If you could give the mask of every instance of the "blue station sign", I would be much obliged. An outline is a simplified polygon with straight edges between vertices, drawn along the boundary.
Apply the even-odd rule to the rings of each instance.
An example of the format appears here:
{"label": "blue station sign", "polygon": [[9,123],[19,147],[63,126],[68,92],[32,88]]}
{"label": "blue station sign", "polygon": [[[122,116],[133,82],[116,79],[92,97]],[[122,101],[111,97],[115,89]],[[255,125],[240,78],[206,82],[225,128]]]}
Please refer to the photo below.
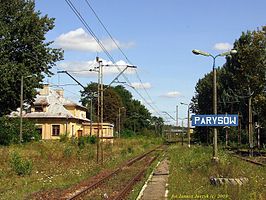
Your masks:
{"label": "blue station sign", "polygon": [[217,115],[192,115],[192,126],[238,126],[238,115],[234,114],[228,114],[222,115],[224,114],[219,114]]}

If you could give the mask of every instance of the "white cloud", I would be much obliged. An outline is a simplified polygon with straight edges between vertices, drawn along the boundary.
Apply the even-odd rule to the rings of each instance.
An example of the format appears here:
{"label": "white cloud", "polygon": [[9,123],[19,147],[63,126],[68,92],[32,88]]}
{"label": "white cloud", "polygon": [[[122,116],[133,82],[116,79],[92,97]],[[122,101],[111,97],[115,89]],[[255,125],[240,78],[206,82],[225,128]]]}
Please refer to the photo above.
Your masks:
{"label": "white cloud", "polygon": [[214,49],[216,50],[225,51],[231,50],[233,47],[233,45],[229,43],[217,43],[214,45]]}
{"label": "white cloud", "polygon": [[[92,52],[102,52],[102,50],[98,44],[93,37],[85,32],[83,28],[78,28],[78,29],[65,33],[61,34],[60,36],[55,39],[55,45],[60,48],[62,48],[65,50],[87,51]],[[116,49],[117,49],[117,47],[114,42],[110,39],[104,39],[100,41],[106,49],[106,50],[110,51]],[[123,44],[116,40],[114,41],[122,48],[128,48],[134,45],[134,43],[132,42]]]}
{"label": "white cloud", "polygon": [[[91,60],[89,61],[76,61],[62,62],[58,64],[59,66],[60,67],[69,72],[79,76],[97,76],[97,72],[91,71],[88,70],[93,69],[96,67],[98,67],[98,62],[97,64],[96,60]],[[107,61],[103,59],[99,59],[101,60],[103,65],[112,65],[103,67],[104,76],[105,75],[117,74],[121,72],[128,64],[129,66],[131,65],[122,60],[119,61],[114,64],[110,61]],[[123,73],[128,74],[133,74],[136,72],[135,69],[131,68],[129,68]]]}
{"label": "white cloud", "polygon": [[133,87],[137,89],[150,89],[151,88],[151,84],[149,82],[143,83],[138,82],[134,82],[130,85]]}
{"label": "white cloud", "polygon": [[169,92],[160,96],[168,98],[174,98],[182,96],[182,94],[180,92],[176,91],[172,91],[170,92]]}

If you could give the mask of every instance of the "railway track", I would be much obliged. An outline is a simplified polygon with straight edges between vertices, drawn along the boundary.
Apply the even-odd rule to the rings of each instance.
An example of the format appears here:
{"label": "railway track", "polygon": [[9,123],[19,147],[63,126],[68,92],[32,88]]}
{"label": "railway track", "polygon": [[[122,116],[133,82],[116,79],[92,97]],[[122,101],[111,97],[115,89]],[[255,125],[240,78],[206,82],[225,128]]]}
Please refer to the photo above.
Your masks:
{"label": "railway track", "polygon": [[[147,152],[128,161],[117,168],[113,171],[107,174],[92,184],[78,189],[72,192],[66,196],[61,196],[63,197],[59,199],[75,200],[78,199],[85,199],[87,195],[88,195],[98,188],[100,187],[111,179],[117,176],[125,171],[124,173],[127,173],[127,171],[132,165],[136,165],[139,161],[143,161],[143,164],[140,165],[135,167],[137,171],[132,178],[123,185],[122,189],[118,192],[116,192],[116,195],[107,199],[124,199],[124,197],[128,194],[135,183],[139,180],[140,180],[143,175],[147,169],[151,164],[157,157],[159,155],[148,158],[151,154],[163,146],[164,145],[161,145]],[[141,170],[138,169],[140,168]]]}
{"label": "railway track", "polygon": [[[260,162],[256,160],[249,158],[248,158],[244,156],[238,155],[237,152],[231,151],[229,151],[230,154],[235,157],[250,163],[261,166],[266,167],[266,164],[262,162]],[[264,158],[266,161],[266,158],[265,157],[261,157]]]}

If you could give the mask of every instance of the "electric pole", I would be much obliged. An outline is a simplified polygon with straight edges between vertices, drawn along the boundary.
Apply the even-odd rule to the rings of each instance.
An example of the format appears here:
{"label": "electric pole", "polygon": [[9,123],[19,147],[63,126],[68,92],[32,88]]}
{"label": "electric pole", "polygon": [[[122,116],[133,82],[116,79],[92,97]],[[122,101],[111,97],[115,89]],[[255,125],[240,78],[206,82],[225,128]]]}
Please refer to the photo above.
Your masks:
{"label": "electric pole", "polygon": [[23,118],[22,120],[23,115],[22,117],[23,105],[23,74],[21,77],[21,88],[20,103],[20,144],[22,144],[22,122]]}
{"label": "electric pole", "polygon": [[238,145],[242,144],[241,143],[241,116],[239,112],[238,113],[239,122],[238,125]]}
{"label": "electric pole", "polygon": [[100,103],[101,111],[100,115],[101,121],[100,120],[101,126],[101,144],[100,142],[101,146],[101,163],[103,164],[104,157],[103,146],[103,116],[104,112],[103,108],[104,110],[103,104],[104,106],[104,101],[103,90],[104,92],[103,85],[103,66],[101,62],[103,61],[99,61],[99,65],[100,79],[100,95],[101,99]]}
{"label": "electric pole", "polygon": [[188,120],[187,118],[188,122],[188,126],[187,124],[188,132],[188,146],[190,149],[190,139],[191,141],[190,136],[190,113],[189,104],[188,106]]}
{"label": "electric pole", "polygon": [[118,116],[118,138],[120,138],[121,122],[121,113],[120,108],[119,106],[118,113],[119,111]]}
{"label": "electric pole", "polygon": [[92,103],[93,97],[91,97],[90,100],[90,136],[92,136],[92,111],[93,109],[92,108],[93,104]]}
{"label": "electric pole", "polygon": [[96,60],[99,65],[99,69],[97,70],[98,74],[98,84],[97,91],[98,89],[97,94],[98,92],[97,99],[97,126],[98,126],[97,133],[97,152],[96,150],[97,163],[99,163],[99,150],[100,136],[99,138],[100,132],[100,64],[99,57],[96,57]]}
{"label": "electric pole", "polygon": [[253,156],[253,134],[252,119],[252,97],[251,92],[249,87],[249,97],[248,101],[249,119],[248,117],[249,123],[248,130],[249,134],[249,138],[250,152],[250,156]]}
{"label": "electric pole", "polygon": [[178,105],[176,105],[176,126],[178,130]]}

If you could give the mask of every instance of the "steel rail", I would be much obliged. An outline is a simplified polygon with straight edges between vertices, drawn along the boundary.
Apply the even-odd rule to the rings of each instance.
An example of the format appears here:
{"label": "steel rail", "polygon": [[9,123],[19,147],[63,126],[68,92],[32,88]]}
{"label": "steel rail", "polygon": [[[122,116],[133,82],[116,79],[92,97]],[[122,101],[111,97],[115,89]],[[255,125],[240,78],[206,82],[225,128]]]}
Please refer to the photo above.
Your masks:
{"label": "steel rail", "polygon": [[237,153],[233,151],[230,151],[229,149],[228,153],[232,155],[232,156],[243,160],[247,162],[249,162],[253,164],[265,167],[266,165],[266,164],[259,162],[248,158],[242,157],[244,156],[237,155]]}
{"label": "steel rail", "polygon": [[260,162],[250,159],[240,156],[236,155],[233,154],[233,156],[243,160],[251,163],[254,164],[261,166],[266,167],[266,164]]}
{"label": "steel rail", "polygon": [[141,178],[144,174],[148,168],[152,163],[153,161],[157,159],[158,155],[154,157],[153,156],[153,160],[152,158],[145,167],[144,169],[143,169],[134,176],[120,192],[116,197],[111,200],[124,200],[127,195],[127,193],[128,195],[135,184],[135,182],[136,182],[141,179]]}
{"label": "steel rail", "polygon": [[138,161],[145,157],[154,151],[163,146],[164,145],[161,145],[139,156],[128,161],[124,164],[116,169],[112,172],[102,178],[98,181],[94,183],[93,184],[86,187],[80,191],[76,193],[72,196],[68,198],[66,199],[68,200],[70,200],[83,199],[81,198],[90,192],[94,190],[104,183],[104,182],[108,180],[115,175],[122,171],[124,167],[127,167],[132,165]]}

